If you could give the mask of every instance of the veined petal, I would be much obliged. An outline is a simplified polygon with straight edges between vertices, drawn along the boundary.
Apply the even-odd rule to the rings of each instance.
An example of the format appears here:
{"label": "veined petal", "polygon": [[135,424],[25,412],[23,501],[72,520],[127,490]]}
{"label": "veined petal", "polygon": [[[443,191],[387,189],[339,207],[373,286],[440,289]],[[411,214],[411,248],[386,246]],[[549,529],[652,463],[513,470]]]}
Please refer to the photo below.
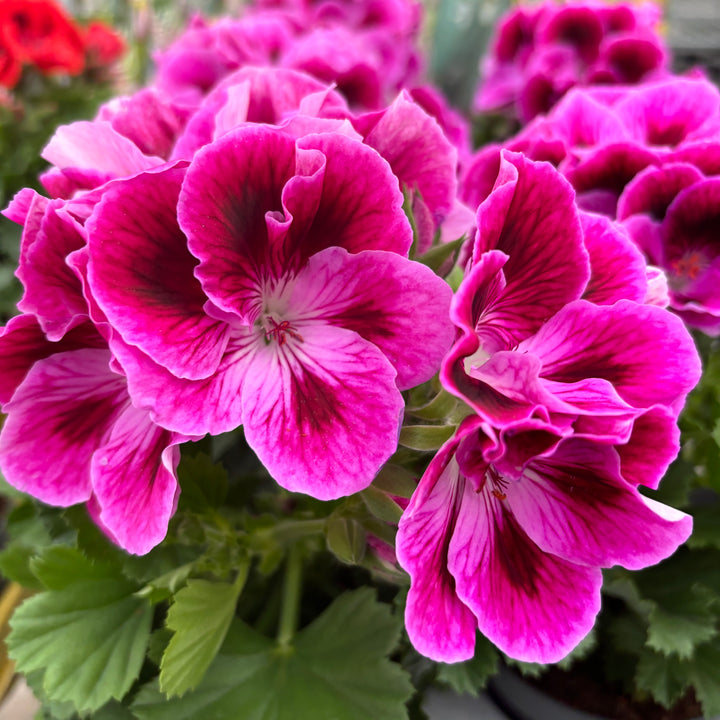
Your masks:
{"label": "veined petal", "polygon": [[641,303],[645,301],[647,290],[646,264],[640,252],[620,226],[603,216],[580,213],[585,246],[590,255],[591,277],[582,297],[596,304],[611,304],[620,299],[626,299]]}
{"label": "veined petal", "polygon": [[87,318],[87,305],[82,293],[81,281],[65,261],[70,253],[85,246],[85,236],[82,226],[68,214],[64,213],[60,204],[55,201],[48,205],[39,228],[32,241],[25,245],[17,272],[18,277],[25,287],[25,292],[18,305],[19,310],[36,315],[49,340],[58,341],[67,331]]}
{"label": "veined petal", "polygon": [[0,435],[0,465],[9,483],[49,504],[67,506],[88,500],[92,492],[90,466],[92,453],[106,441],[117,416],[129,402],[124,378],[109,370],[110,354],[107,349],[81,349],[57,354],[39,361],[32,367],[5,408],[8,417]]}
{"label": "veined petal", "polygon": [[494,497],[487,486],[479,494],[466,482],[448,552],[448,568],[455,579],[457,595],[477,616],[479,630],[508,655],[522,661],[546,663],[558,661],[570,652],[591,629],[600,607],[601,574],[599,569],[580,566],[544,552],[531,540],[506,506],[506,502]]}
{"label": "veined petal", "polygon": [[149,410],[151,419],[159,425],[170,430],[190,436],[202,436],[209,433],[214,435],[230,431],[240,426],[242,422],[242,408],[240,390],[245,371],[242,359],[248,352],[252,344],[249,338],[230,338],[226,353],[221,359],[213,374],[206,378],[191,380],[176,377],[137,348],[127,345],[118,336],[109,340],[112,350],[127,377],[128,391],[135,405]]}
{"label": "veined petal", "polygon": [[380,350],[353,332],[330,326],[310,326],[302,328],[302,340],[290,336],[282,346],[275,340],[257,347],[247,366],[242,389],[242,401],[246,439],[270,473],[284,488],[309,494],[320,499],[331,499],[357,492],[368,486],[382,465],[396,448],[404,400],[395,386],[395,371]]}
{"label": "veined petal", "polygon": [[100,509],[99,520],[110,532],[121,547],[134,554],[146,554],[165,537],[170,519],[175,511],[179,488],[175,473],[180,456],[177,444],[187,439],[163,429],[152,423],[147,412],[128,404],[113,425],[106,443],[93,454],[91,469],[93,490]]}
{"label": "veined petal", "polygon": [[412,644],[422,654],[438,662],[456,662],[472,658],[474,651],[477,622],[473,614],[458,598],[455,591],[455,582],[447,567],[447,548],[454,530],[455,518],[465,482],[459,475],[458,464],[453,455],[457,442],[454,438],[444,446],[430,464],[400,521],[396,542],[397,560],[412,578],[405,613],[405,625]]}
{"label": "veined petal", "polygon": [[172,168],[162,173],[144,174],[117,183],[108,189],[88,224],[90,260],[88,270],[88,280],[94,297],[112,325],[128,343],[135,345],[178,377],[196,379],[211,376],[226,350],[229,326],[210,317],[203,310],[206,297],[193,274],[197,261],[187,249],[187,240],[177,224],[175,208],[185,170]]}
{"label": "veined petal", "polygon": [[265,275],[282,275],[282,268],[278,265],[277,249],[270,246],[266,221],[267,213],[282,213],[281,191],[295,171],[295,144],[293,139],[279,131],[259,125],[238,128],[197,152],[188,170],[179,199],[177,213],[179,224],[187,236],[189,249],[200,261],[195,273],[207,295],[223,310],[239,314],[244,319],[256,312],[258,286]]}
{"label": "veined petal", "polygon": [[542,376],[548,380],[569,383],[593,377],[608,380],[624,400],[637,408],[648,408],[657,404],[666,404],[678,413],[687,394],[698,381],[701,371],[698,355],[691,337],[679,319],[663,309],[622,300],[611,306],[598,306],[581,300],[569,304],[546,323],[536,335],[520,344],[519,351],[537,355],[542,361]]}
{"label": "veined petal", "polygon": [[75,168],[111,174],[116,177],[130,176],[165,162],[162,158],[143,154],[133,142],[116,131],[108,121],[78,121],[73,123],[59,127],[42,153],[43,158],[60,169]]}
{"label": "veined petal", "polygon": [[88,322],[72,329],[60,340],[56,342],[49,341],[43,332],[36,317],[32,315],[19,315],[10,319],[5,327],[0,329],[0,404],[3,405],[8,402],[35,362],[57,353],[89,347],[102,348],[106,345],[94,326]]}
{"label": "veined petal", "polygon": [[[322,133],[297,139],[298,150],[313,150],[321,152],[326,159],[323,177],[322,194],[314,217],[305,237],[297,260],[304,259],[327,247],[340,246],[352,253],[368,250],[385,250],[407,256],[412,242],[412,230],[402,208],[403,198],[398,182],[389,165],[375,150],[340,133]],[[288,208],[298,223],[302,217],[302,206],[298,203]]]}
{"label": "veined petal", "polygon": [[411,190],[417,190],[432,214],[434,221],[439,224],[452,208],[457,189],[456,172],[457,152],[446,138],[436,120],[415,103],[407,92],[403,91],[389,107],[383,112],[375,125],[365,136],[365,142],[376,150],[386,159],[401,182]]}
{"label": "veined petal", "polygon": [[394,253],[373,250],[350,255],[344,248],[332,247],[315,254],[295,279],[291,297],[288,304],[299,327],[306,323],[322,322],[352,330],[378,347],[398,371],[397,384],[401,391],[427,380],[435,374],[454,337],[454,332],[448,313],[452,292],[449,286],[428,268]]}
{"label": "veined petal", "polygon": [[537,459],[527,466],[519,477],[509,482],[504,490],[510,510],[529,537],[544,551],[583,565],[606,567],[618,564],[630,569],[638,569],[656,563],[672,554],[691,532],[692,518],[667,506],[661,514],[653,509],[633,486],[621,479],[619,458],[611,447],[577,439],[570,439],[562,442],[552,456]]}
{"label": "veined petal", "polygon": [[581,296],[590,275],[588,256],[583,244],[581,229],[572,189],[564,178],[547,163],[535,163],[516,153],[503,150],[498,179],[493,193],[479,206],[477,216],[478,230],[473,260],[477,263],[483,252],[495,249],[507,254],[508,259],[503,268],[506,284],[502,297],[503,313],[513,315],[516,343],[532,334],[551,316],[567,303]]}
{"label": "veined petal", "polygon": [[615,446],[620,458],[622,476],[632,484],[640,484],[656,489],[672,461],[677,457],[680,449],[680,432],[673,412],[662,406],[656,406],[635,419],[628,443]]}

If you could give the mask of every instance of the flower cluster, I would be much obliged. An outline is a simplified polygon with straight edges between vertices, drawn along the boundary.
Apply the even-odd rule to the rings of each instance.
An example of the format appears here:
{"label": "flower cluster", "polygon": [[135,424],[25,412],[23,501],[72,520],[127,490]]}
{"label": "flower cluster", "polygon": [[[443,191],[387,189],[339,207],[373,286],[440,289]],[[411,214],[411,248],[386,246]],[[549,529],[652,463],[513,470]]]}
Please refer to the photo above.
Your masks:
{"label": "flower cluster", "polygon": [[52,0],[4,0],[0,6],[0,86],[11,88],[18,83],[24,65],[31,65],[43,74],[60,73],[77,76],[85,67],[103,67],[111,64],[118,59],[124,50],[124,43],[118,35],[102,22],[96,21],[84,28],[78,25]]}
{"label": "flower cluster", "polygon": [[[638,187],[617,205],[621,221],[598,213],[606,184],[594,202],[578,178],[603,161],[611,173],[619,163],[596,158],[610,146],[658,159],[641,165],[679,173],[676,201],[710,169],[688,170],[694,141],[706,142],[716,128],[713,100],[702,95],[707,127],[677,103],[677,115],[655,113],[648,94],[663,94],[671,84],[574,94],[508,144],[467,157],[467,129],[433,87],[416,87],[418,6],[411,1],[264,0],[239,19],[195,20],[183,35],[159,55],[153,84],[103,105],[95,118],[59,127],[42,153],[51,166],[40,178],[48,197],[25,188],[3,213],[23,227],[18,276],[24,289],[19,312],[0,333],[0,401],[7,419],[0,433],[0,467],[11,485],[60,508],[82,503],[110,539],[132,554],[145,554],[164,540],[178,501],[181,445],[242,428],[245,440],[276,485],[323,501],[366,491],[397,450],[410,390],[424,383],[427,396],[435,376],[460,408],[438,429],[448,441],[431,460],[414,457],[405,464],[422,476],[398,526],[397,560],[411,577],[405,624],[414,647],[433,659],[450,663],[472,657],[477,629],[515,658],[546,662],[562,658],[588,633],[599,609],[601,567],[643,568],[670,555],[691,533],[691,517],[645,498],[639,487],[655,488],[679,449],[678,414],[701,373],[698,355],[681,319],[665,309],[663,274],[649,267],[630,237],[639,214],[657,212],[652,189],[666,180],[638,175]],[[646,39],[651,9],[545,6],[516,16],[535,18],[543,43],[564,42],[600,78]],[[706,258],[677,241],[678,254],[652,258],[694,280]],[[685,222],[694,199],[676,212],[665,206],[668,232]],[[656,147],[669,138],[684,160]],[[384,524],[369,529],[379,547]],[[711,227],[704,219],[697,224],[698,238]],[[701,88],[702,79],[674,80]],[[468,161],[458,182],[458,158]],[[697,192],[712,207],[711,190]]]}
{"label": "flower cluster", "polygon": [[[502,146],[522,153],[536,160],[550,160],[574,186],[579,207],[619,220],[651,264],[660,267],[667,276],[670,305],[687,323],[715,337],[720,331],[720,298],[714,278],[718,257],[717,177],[720,173],[720,91],[700,74],[692,77],[673,77],[639,86],[572,90],[548,115],[538,117]],[[486,146],[469,161],[460,195],[472,206],[486,196],[495,175],[501,146]]]}
{"label": "flower cluster", "polygon": [[520,5],[505,16],[498,26],[490,50],[481,67],[481,80],[473,103],[478,111],[504,111],[525,122],[548,110],[573,86],[639,83],[669,74],[669,54],[657,31],[660,18],[660,8],[652,2],[607,4],[600,2],[570,2],[562,4],[547,1],[536,5]]}
{"label": "flower cluster", "polygon": [[[244,426],[246,440],[282,486],[328,500],[364,489],[396,448],[403,407],[400,391],[430,379],[454,337],[448,314],[450,287],[425,266],[407,259],[414,235],[403,209],[401,186],[421,189],[416,205],[429,224],[428,235],[453,206],[456,153],[433,119],[402,93],[383,113],[351,116],[340,96],[308,75],[280,68],[243,68],[212,92],[187,123],[151,90],[103,107],[97,120],[60,127],[44,153],[56,166],[43,177],[54,201],[25,190],[6,213],[24,226],[19,276],[26,291],[18,306],[24,313],[6,327],[1,353],[18,371],[9,375],[4,399],[8,420],[0,437],[0,459],[9,482],[51,504],[87,502],[100,523],[123,548],[143,554],[163,539],[175,505],[179,442]],[[70,436],[57,430],[67,423],[75,428]]]}
{"label": "flower cluster", "polygon": [[399,525],[397,555],[412,579],[405,626],[417,648],[437,661],[452,662],[472,657],[477,628],[510,656],[533,662],[554,662],[568,653],[591,628],[600,606],[601,568],[617,564],[636,569],[666,558],[691,533],[690,517],[642,497],[637,486],[656,487],[678,449],[676,420],[685,398],[701,375],[695,348],[681,321],[661,308],[647,304],[648,286],[644,262],[622,230],[602,217],[577,211],[571,186],[548,163],[536,163],[519,154],[502,151],[495,187],[477,210],[477,235],[466,275],[454,299],[450,314],[462,334],[444,361],[441,376],[444,387],[465,401],[472,411],[429,466]]}

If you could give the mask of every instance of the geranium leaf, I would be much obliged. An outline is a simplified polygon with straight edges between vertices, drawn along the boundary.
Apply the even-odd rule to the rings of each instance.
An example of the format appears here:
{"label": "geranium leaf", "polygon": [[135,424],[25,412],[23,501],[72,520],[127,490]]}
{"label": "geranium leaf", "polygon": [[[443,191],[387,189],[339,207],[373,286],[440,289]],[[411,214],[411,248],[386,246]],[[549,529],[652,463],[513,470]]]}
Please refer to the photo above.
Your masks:
{"label": "geranium leaf", "polygon": [[649,615],[648,640],[648,646],[667,655],[675,652],[681,659],[690,657],[696,645],[710,639],[716,635],[715,622],[715,615],[707,606],[707,601],[699,597],[692,597],[676,612],[669,612],[657,606]]}
{"label": "geranium leaf", "polygon": [[717,716],[720,712],[720,686],[718,682],[717,670],[720,665],[720,643],[714,642],[698,647],[692,662],[690,677],[698,698],[703,708],[703,714],[707,717]]}
{"label": "geranium leaf", "polygon": [[7,640],[10,655],[21,672],[44,670],[43,687],[48,698],[54,702],[72,702],[79,711],[95,711],[111,699],[123,698],[139,674],[149,637],[152,612],[149,602],[133,595],[137,586],[123,579],[96,578],[77,580],[58,590],[51,590],[30,598],[16,610],[11,622],[12,628]]}
{"label": "geranium leaf", "polygon": [[284,649],[238,620],[234,622],[221,652],[214,661],[199,687],[181,698],[166,699],[155,682],[141,689],[131,709],[140,720],[193,720],[200,717],[212,717],[216,720],[357,720],[407,720],[405,704],[412,692],[412,686],[401,668],[386,659],[396,642],[401,626],[400,619],[392,615],[389,607],[376,602],[372,589],[363,589],[340,596],[321,616],[297,635],[293,646]]}
{"label": "geranium leaf", "polygon": [[212,462],[211,458],[202,452],[194,456],[183,456],[178,469],[178,477],[182,491],[179,501],[179,509],[186,509],[195,512],[203,512],[220,506],[227,495],[228,483],[227,471],[220,465]]}
{"label": "geranium leaf", "polygon": [[497,671],[499,656],[499,652],[488,640],[478,633],[476,642],[475,655],[471,660],[465,662],[452,664],[438,663],[438,672],[437,679],[446,684],[460,694],[466,693],[476,697],[485,686],[489,677]]}
{"label": "geranium leaf", "polygon": [[222,644],[234,615],[238,597],[247,575],[247,567],[244,567],[235,584],[219,583],[198,579],[191,579],[175,596],[175,600],[168,612],[166,625],[174,634],[163,655],[159,680],[161,690],[169,696],[182,695],[198,685]]}
{"label": "geranium leaf", "polygon": [[654,700],[665,707],[671,707],[683,694],[690,682],[688,674],[688,665],[676,657],[668,657],[648,649],[641,654],[637,669],[636,680],[638,688],[649,692]]}

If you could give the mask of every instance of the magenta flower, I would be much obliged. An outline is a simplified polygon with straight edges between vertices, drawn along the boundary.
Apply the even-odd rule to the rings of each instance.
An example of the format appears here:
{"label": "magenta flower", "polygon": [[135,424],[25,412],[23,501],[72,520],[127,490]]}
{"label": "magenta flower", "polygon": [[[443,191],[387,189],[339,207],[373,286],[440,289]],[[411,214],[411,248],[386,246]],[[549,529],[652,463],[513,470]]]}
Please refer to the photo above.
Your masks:
{"label": "magenta flower", "polygon": [[547,164],[534,163],[518,155],[503,151],[496,187],[478,209],[478,232],[471,266],[451,306],[451,316],[463,334],[446,358],[440,375],[444,385],[495,427],[503,427],[520,419],[539,418],[553,425],[558,433],[575,432],[616,444],[625,443],[635,421],[659,404],[671,409],[676,418],[685,397],[700,376],[699,362],[691,338],[677,319],[660,308],[642,304],[648,294],[647,275],[638,256],[628,245],[626,236],[606,220],[578,215],[571,187]]}
{"label": "magenta flower", "polygon": [[475,97],[475,109],[480,112],[505,111],[526,123],[539,114],[549,111],[571,87],[597,84],[634,84],[668,75],[669,54],[656,30],[660,16],[658,7],[650,4],[640,6],[624,3],[609,8],[592,2],[575,2],[559,4],[546,2],[534,8],[518,7],[509,12],[499,24],[489,55],[483,61],[481,69],[482,78]]}
{"label": "magenta flower", "polygon": [[622,475],[619,456],[612,447],[579,439],[562,439],[537,420],[515,424],[498,433],[471,416],[433,459],[401,520],[397,538],[397,558],[412,578],[406,609],[406,627],[412,643],[422,653],[437,661],[455,662],[472,658],[477,628],[506,654],[524,661],[545,663],[559,661],[590,631],[600,607],[601,568],[618,564],[633,570],[646,567],[670,555],[691,534],[691,517],[642,496]]}
{"label": "magenta flower", "polygon": [[136,555],[147,553],[165,537],[169,521],[175,510],[179,491],[175,471],[180,457],[178,445],[191,438],[165,430],[152,422],[147,411],[135,407],[128,396],[126,379],[112,369],[112,357],[104,340],[89,321],[73,329],[57,342],[48,342],[32,315],[20,315],[9,322],[0,337],[0,365],[3,377],[0,400],[7,418],[0,434],[0,466],[8,483],[48,504],[64,507],[86,502],[99,525],[119,546]]}
{"label": "magenta flower", "polygon": [[280,485],[327,499],[365,488],[396,446],[403,405],[399,391],[431,378],[454,335],[447,314],[451,289],[428,269],[406,258],[413,237],[401,207],[402,195],[387,163],[368,146],[335,132],[296,139],[276,129],[251,125],[230,132],[198,152],[190,165],[127,180],[108,189],[89,224],[89,279],[93,295],[124,343],[114,349],[128,375],[131,395],[161,425],[189,435],[222,432],[243,424],[247,441]]}

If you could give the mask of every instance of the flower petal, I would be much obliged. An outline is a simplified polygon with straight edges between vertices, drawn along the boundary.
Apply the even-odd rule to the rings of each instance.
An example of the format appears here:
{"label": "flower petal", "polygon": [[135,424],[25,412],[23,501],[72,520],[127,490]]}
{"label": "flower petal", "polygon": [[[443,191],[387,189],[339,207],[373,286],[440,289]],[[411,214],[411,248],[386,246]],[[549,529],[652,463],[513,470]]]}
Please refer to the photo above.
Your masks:
{"label": "flower petal", "polygon": [[309,326],[302,329],[302,341],[291,336],[282,347],[273,340],[268,344],[258,343],[255,354],[247,361],[242,393],[245,434],[248,443],[277,482],[289,490],[303,492],[319,499],[331,499],[357,492],[368,486],[382,465],[396,448],[404,401],[395,385],[395,371],[379,349],[346,329],[328,326]]}
{"label": "flower petal", "polygon": [[473,657],[477,622],[473,614],[458,598],[455,591],[455,582],[447,568],[447,547],[453,532],[458,502],[462,495],[465,481],[461,479],[453,452],[456,442],[450,441],[431,462],[400,521],[396,543],[397,558],[401,566],[410,574],[411,582],[405,613],[405,626],[412,644],[422,654],[438,662],[457,662]]}
{"label": "flower petal", "polygon": [[162,173],[144,174],[117,183],[108,189],[88,225],[90,260],[88,270],[88,280],[94,297],[112,325],[128,343],[135,345],[177,376],[194,379],[207,377],[216,369],[225,350],[229,329],[227,324],[209,317],[202,308],[207,299],[193,273],[197,260],[187,250],[186,239],[176,222],[176,205],[184,170],[173,167]]}
{"label": "flower petal", "polygon": [[552,456],[537,459],[527,466],[520,477],[509,482],[505,490],[510,510],[529,537],[543,550],[575,563],[603,567],[619,564],[629,569],[638,569],[656,563],[672,554],[691,532],[692,518],[668,507],[662,515],[655,512],[633,486],[621,478],[619,458],[611,447],[577,439],[563,441]]}
{"label": "flower petal", "polygon": [[131,553],[144,554],[160,543],[167,533],[169,521],[175,511],[179,488],[175,474],[179,458],[178,444],[187,438],[170,433],[151,422],[147,411],[127,405],[114,423],[106,443],[93,454],[91,469],[93,489],[100,509],[99,519],[120,546]]}
{"label": "flower petal", "polygon": [[5,408],[8,417],[0,435],[0,465],[6,478],[11,485],[53,505],[67,506],[88,500],[92,492],[90,470],[91,454],[105,442],[116,417],[129,402],[124,378],[109,370],[110,352],[99,349],[81,349],[57,354],[37,362],[30,370]]}
{"label": "flower petal", "polygon": [[435,374],[454,337],[454,330],[448,316],[452,292],[449,286],[428,268],[393,253],[378,251],[367,251],[352,255],[342,248],[329,248],[312,256],[303,270],[296,278],[289,304],[294,319],[300,328],[305,322],[325,322],[354,331],[380,349],[398,372],[397,382],[399,389],[404,390],[427,380]]}
{"label": "flower petal", "polygon": [[521,661],[546,663],[558,661],[570,652],[591,629],[600,607],[601,574],[599,569],[579,566],[544,552],[531,540],[508,509],[505,502],[494,497],[487,487],[479,494],[466,482],[448,552],[448,568],[455,579],[457,595],[477,616],[479,630],[508,655]]}

